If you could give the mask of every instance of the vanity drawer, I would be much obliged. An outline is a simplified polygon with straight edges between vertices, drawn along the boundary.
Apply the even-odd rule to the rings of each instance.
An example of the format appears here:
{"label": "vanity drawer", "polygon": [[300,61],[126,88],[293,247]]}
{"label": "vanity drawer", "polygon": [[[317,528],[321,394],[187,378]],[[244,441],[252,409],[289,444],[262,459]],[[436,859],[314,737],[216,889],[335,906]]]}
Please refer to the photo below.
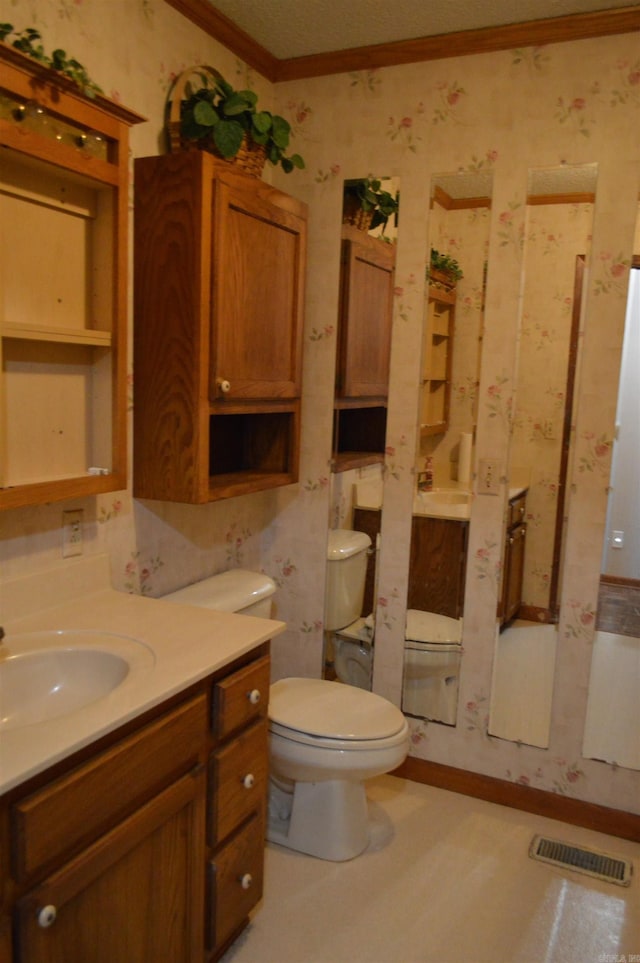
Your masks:
{"label": "vanity drawer", "polygon": [[522,494],[509,502],[507,525],[509,529],[524,522],[526,511],[526,494]]}
{"label": "vanity drawer", "polygon": [[11,809],[13,875],[20,881],[47,864],[82,848],[175,778],[189,770],[203,754],[207,729],[207,697],[203,693],[114,745],[88,762],[15,803]]}
{"label": "vanity drawer", "polygon": [[226,739],[230,734],[260,717],[266,716],[268,705],[270,678],[270,664],[269,655],[253,662],[214,684],[213,691],[213,731],[218,740]]}
{"label": "vanity drawer", "polygon": [[222,946],[244,922],[251,910],[262,897],[263,886],[264,834],[264,820],[256,814],[216,855],[209,863],[208,872],[209,885],[207,923],[207,941],[209,949]]}
{"label": "vanity drawer", "polygon": [[210,783],[209,841],[212,846],[224,839],[254,811],[263,812],[265,804],[268,778],[268,724],[266,719],[257,723],[212,755],[209,768]]}

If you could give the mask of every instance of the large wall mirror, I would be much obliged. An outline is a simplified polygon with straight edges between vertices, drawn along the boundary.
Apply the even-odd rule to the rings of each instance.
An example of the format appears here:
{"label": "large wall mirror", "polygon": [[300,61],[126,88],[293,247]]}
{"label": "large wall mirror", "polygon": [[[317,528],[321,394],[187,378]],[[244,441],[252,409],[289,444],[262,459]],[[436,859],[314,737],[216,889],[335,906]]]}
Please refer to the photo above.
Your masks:
{"label": "large wall mirror", "polygon": [[597,625],[594,639],[583,747],[583,756],[631,769],[640,770],[640,598],[640,541],[638,480],[640,473],[639,369],[640,365],[640,254],[634,257],[630,274],[611,473]]}
{"label": "large wall mirror", "polygon": [[481,172],[436,175],[432,178],[429,244],[425,257],[426,285],[423,326],[418,445],[416,455],[405,642],[402,709],[406,714],[450,726],[456,725],[469,518],[472,452],[477,413],[477,392],[484,321],[484,301],[492,188],[492,174]]}
{"label": "large wall mirror", "polygon": [[327,586],[325,606],[324,676],[370,690],[372,682],[375,631],[373,623],[382,514],[383,470],[386,435],[386,422],[400,186],[397,178],[370,176],[344,181],[342,222],[339,237],[341,253],[340,287],[334,408],[333,456],[331,482]]}
{"label": "large wall mirror", "polygon": [[503,582],[492,681],[489,732],[493,736],[540,747],[548,747],[557,642],[556,624],[560,605],[567,512],[566,495],[572,455],[571,440],[579,373],[579,348],[584,327],[584,308],[597,179],[597,165],[591,164],[529,171],[523,259],[522,299],[517,373],[509,459],[509,507],[506,524]]}

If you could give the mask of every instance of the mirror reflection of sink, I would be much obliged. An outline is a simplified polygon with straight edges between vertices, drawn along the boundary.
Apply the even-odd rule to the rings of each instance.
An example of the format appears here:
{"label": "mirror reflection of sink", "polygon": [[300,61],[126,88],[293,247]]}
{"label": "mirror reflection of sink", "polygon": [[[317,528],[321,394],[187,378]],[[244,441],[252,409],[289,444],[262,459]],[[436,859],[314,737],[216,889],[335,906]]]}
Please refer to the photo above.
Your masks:
{"label": "mirror reflection of sink", "polygon": [[429,491],[417,492],[414,496],[414,504],[413,508],[414,514],[441,515],[465,518],[469,517],[471,501],[471,492],[457,489],[436,488]]}
{"label": "mirror reflection of sink", "polygon": [[432,503],[439,504],[455,505],[460,504],[464,505],[469,504],[470,498],[470,493],[447,489],[436,489],[426,492],[420,492],[418,497],[426,506]]}
{"label": "mirror reflection of sink", "polygon": [[106,696],[121,685],[133,669],[154,664],[154,656],[146,645],[128,637],[99,632],[64,630],[8,635],[0,649],[0,732],[53,720],[89,705]]}

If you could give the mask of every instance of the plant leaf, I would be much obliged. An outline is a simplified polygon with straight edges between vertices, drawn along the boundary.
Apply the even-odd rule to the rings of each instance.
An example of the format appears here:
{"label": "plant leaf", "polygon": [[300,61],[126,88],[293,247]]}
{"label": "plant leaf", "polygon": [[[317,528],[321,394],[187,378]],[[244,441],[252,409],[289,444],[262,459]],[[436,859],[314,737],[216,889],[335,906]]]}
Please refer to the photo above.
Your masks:
{"label": "plant leaf", "polygon": [[238,153],[244,136],[244,130],[236,122],[220,119],[218,123],[213,127],[212,133],[214,142],[220,153],[226,159],[233,157]]}
{"label": "plant leaf", "polygon": [[193,114],[194,121],[201,126],[208,127],[212,127],[218,123],[219,119],[217,113],[209,102],[205,100],[201,100],[196,103],[194,107]]}

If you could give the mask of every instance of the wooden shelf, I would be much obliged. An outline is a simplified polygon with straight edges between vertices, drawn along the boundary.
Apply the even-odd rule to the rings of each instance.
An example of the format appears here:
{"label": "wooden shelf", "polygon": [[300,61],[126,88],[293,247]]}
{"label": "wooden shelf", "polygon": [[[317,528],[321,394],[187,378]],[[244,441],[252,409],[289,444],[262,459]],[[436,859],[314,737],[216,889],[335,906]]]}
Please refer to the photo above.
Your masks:
{"label": "wooden shelf", "polygon": [[99,347],[110,347],[112,343],[112,332],[90,329],[60,328],[46,325],[26,324],[15,324],[7,323],[2,326],[1,333],[3,338],[74,344],[80,344]]}
{"label": "wooden shelf", "polygon": [[455,290],[447,291],[430,286],[428,291],[423,338],[420,430],[422,436],[444,434],[448,428],[451,386],[451,377],[455,324],[455,307],[456,295]]}
{"label": "wooden shelf", "polygon": [[[0,457],[0,509],[64,500],[126,487],[126,408],[128,161],[129,126],[144,119],[103,97],[90,101],[72,84],[19,52],[0,44],[0,145],[3,157],[0,172],[0,220],[7,239],[0,262],[0,419],[4,427]],[[46,121],[27,117],[21,108],[32,96],[35,84]]]}

